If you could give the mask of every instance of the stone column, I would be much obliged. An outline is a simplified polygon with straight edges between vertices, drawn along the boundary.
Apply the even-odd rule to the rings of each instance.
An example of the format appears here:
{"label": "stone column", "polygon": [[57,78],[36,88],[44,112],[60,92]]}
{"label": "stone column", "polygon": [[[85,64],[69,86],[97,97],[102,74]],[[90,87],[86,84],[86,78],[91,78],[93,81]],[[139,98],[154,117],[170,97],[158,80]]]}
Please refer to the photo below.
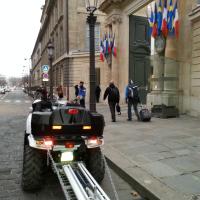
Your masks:
{"label": "stone column", "polygon": [[[162,103],[162,95],[161,95],[164,89],[164,72],[165,54],[165,42],[164,42],[162,46],[156,45],[156,40],[155,43],[153,41],[154,47],[159,53],[156,54],[151,56],[151,64],[153,67],[153,74],[151,78],[151,88],[152,92],[147,95],[147,105],[149,108],[153,106],[154,105],[161,105]],[[164,41],[166,40],[162,40]]]}
{"label": "stone column", "polygon": [[179,102],[178,89],[178,69],[177,54],[177,46],[175,37],[171,37],[169,35],[166,41],[166,46],[165,51],[161,54],[155,56],[154,55],[152,59],[153,69],[153,75],[151,80],[152,86],[152,91],[147,97],[147,103],[149,107],[153,106],[154,105],[159,105],[164,104],[168,106],[174,106],[178,107]]}
{"label": "stone column", "polygon": [[152,92],[155,93],[162,92],[164,88],[163,75],[164,77],[164,56],[162,55],[156,55],[151,58],[151,64],[153,67],[153,74],[151,78],[152,88]]}
{"label": "stone column", "polygon": [[162,93],[162,103],[165,104],[169,106],[174,106],[178,107],[178,72],[179,64],[177,60],[177,41],[175,37],[168,37],[167,40],[166,50],[165,55],[164,74],[164,89]]}
{"label": "stone column", "polygon": [[[119,86],[119,69],[118,54],[115,58],[111,53],[111,57],[104,61],[104,71],[105,77],[104,79],[106,83],[105,85],[107,86],[111,79],[112,80],[113,80],[116,85]],[[119,31],[121,20],[121,16],[119,13],[121,12],[117,9],[116,9],[112,12],[113,13],[109,15],[106,20],[106,24],[107,32],[109,32],[110,25],[112,28],[112,32],[115,36],[115,44],[118,50],[119,46]]]}

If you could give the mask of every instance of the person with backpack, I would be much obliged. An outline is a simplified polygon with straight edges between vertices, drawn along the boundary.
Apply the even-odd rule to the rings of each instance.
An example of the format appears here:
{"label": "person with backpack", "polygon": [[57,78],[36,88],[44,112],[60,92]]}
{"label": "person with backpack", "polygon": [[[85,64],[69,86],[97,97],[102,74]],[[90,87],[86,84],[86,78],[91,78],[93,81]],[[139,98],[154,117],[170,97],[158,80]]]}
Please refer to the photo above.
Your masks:
{"label": "person with backpack", "polygon": [[111,114],[112,122],[116,122],[115,110],[116,104],[119,104],[120,98],[120,96],[118,88],[115,86],[113,81],[110,81],[110,83],[108,87],[106,89],[103,97],[103,101],[104,99],[105,101],[108,96],[108,102]]}
{"label": "person with backpack", "polygon": [[132,80],[129,80],[129,83],[126,88],[125,94],[126,102],[128,105],[128,119],[126,120],[131,121],[132,121],[132,105],[136,116],[139,122],[140,118],[138,112],[137,105],[138,107],[138,103],[140,103],[140,100],[138,90],[138,86],[134,85]]}
{"label": "person with backpack", "polygon": [[86,88],[84,86],[84,82],[82,81],[81,80],[78,88],[78,94],[77,98],[80,100],[80,105],[83,107],[85,107],[85,102],[86,92]]}

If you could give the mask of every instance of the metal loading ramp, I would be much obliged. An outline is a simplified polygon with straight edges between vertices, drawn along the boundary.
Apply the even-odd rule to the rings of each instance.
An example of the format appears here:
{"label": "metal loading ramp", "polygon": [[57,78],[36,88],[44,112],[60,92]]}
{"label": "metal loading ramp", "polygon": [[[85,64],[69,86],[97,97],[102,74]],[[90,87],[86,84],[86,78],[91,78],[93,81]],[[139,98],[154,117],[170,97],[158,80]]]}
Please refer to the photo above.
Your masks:
{"label": "metal loading ramp", "polygon": [[53,171],[56,173],[66,199],[69,200],[110,200],[110,199],[102,189],[86,168],[83,163],[84,162],[76,162],[68,164],[65,164],[55,163],[49,151],[48,152],[48,157],[50,160],[52,164]]}

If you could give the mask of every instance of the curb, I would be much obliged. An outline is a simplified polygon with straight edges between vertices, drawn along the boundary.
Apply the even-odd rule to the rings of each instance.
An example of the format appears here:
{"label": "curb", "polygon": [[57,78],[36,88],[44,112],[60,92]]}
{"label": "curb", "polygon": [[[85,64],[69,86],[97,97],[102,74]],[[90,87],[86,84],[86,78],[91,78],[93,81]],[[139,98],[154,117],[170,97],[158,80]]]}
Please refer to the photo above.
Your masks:
{"label": "curb", "polygon": [[118,166],[111,160],[106,156],[105,157],[107,162],[110,167],[123,179],[135,190],[139,193],[140,196],[147,200],[160,200],[157,196],[147,189],[142,185],[139,183],[131,176]]}

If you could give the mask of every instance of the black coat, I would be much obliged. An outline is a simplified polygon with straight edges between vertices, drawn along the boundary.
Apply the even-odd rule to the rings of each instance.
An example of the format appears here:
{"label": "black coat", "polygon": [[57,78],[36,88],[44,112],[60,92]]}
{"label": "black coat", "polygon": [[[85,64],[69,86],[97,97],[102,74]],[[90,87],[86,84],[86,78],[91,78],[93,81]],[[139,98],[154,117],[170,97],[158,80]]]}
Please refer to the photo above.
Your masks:
{"label": "black coat", "polygon": [[[109,87],[106,88],[103,99],[105,100],[108,96],[108,102],[112,102],[119,103],[120,99],[120,96],[118,88],[113,84],[110,84]],[[113,94],[113,88],[116,92],[116,94]]]}
{"label": "black coat", "polygon": [[102,89],[98,86],[96,86],[95,93],[96,96],[100,96],[101,90]]}

